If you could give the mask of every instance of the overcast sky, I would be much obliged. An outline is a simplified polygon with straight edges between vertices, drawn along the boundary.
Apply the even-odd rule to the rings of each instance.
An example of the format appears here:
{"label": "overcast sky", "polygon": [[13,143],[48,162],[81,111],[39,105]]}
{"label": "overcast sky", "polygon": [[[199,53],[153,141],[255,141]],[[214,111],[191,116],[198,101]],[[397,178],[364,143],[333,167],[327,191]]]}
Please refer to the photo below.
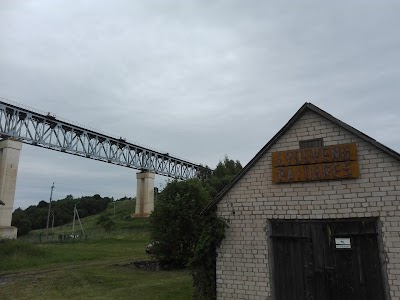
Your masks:
{"label": "overcast sky", "polygon": [[[0,5],[0,96],[112,134],[170,154],[213,167],[226,155],[245,165],[282,127],[305,102],[310,102],[396,151],[400,152],[400,33],[400,1],[289,1],[209,1],[205,0],[113,1],[29,1],[1,0]],[[55,182],[53,199],[60,199],[71,193],[74,197],[97,194],[116,198],[136,196],[136,175],[134,170],[23,144],[20,160],[14,208],[28,206],[49,199],[51,184]],[[157,175],[157,186],[162,185],[166,178]]]}

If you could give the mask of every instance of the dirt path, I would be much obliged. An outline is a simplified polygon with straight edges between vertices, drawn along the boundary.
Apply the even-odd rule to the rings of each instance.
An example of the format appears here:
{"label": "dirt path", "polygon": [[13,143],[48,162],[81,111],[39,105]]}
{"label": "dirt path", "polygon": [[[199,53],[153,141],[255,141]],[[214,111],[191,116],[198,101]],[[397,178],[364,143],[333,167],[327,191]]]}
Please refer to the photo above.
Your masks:
{"label": "dirt path", "polygon": [[72,271],[83,268],[91,267],[112,266],[112,265],[119,266],[125,266],[131,264],[131,262],[126,260],[117,259],[113,260],[108,259],[106,262],[98,261],[99,260],[93,261],[80,262],[68,263],[59,263],[55,265],[49,265],[45,267],[39,268],[33,268],[29,270],[18,271],[9,273],[0,273],[0,287],[8,284],[13,283],[20,281],[37,281],[43,278],[51,276],[52,273],[59,273],[60,271],[64,272],[68,271]]}

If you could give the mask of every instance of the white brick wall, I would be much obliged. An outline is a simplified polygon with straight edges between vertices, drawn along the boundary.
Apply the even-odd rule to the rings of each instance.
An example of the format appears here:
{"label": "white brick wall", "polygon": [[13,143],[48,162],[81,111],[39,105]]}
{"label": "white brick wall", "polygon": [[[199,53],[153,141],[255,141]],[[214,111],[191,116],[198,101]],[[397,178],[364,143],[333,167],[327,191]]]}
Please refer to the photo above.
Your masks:
{"label": "white brick wall", "polygon": [[[308,111],[272,146],[220,201],[218,205],[218,214],[230,221],[226,236],[218,252],[217,265],[217,299],[271,299],[270,264],[267,233],[269,219],[316,219],[378,217],[382,223],[383,255],[386,259],[386,268],[391,300],[400,300],[400,161],[332,122],[315,113]],[[348,143],[357,143],[360,178],[336,181],[278,184],[272,184],[271,152],[298,149],[298,140],[323,138],[325,146]]]}

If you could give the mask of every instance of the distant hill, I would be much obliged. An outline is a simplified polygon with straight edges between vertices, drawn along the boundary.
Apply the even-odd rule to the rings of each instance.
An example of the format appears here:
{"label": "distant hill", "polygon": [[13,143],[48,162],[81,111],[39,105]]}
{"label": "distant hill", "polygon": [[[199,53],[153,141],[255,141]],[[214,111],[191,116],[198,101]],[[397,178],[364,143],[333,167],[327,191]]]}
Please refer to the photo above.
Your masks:
{"label": "distant hill", "polygon": [[[71,195],[66,196],[66,198],[60,200],[52,201],[51,206],[51,210],[49,223],[49,227],[59,227],[72,222],[74,213],[74,208],[76,204],[80,219],[90,216],[96,215],[105,211],[111,203],[113,209],[114,207],[114,203],[126,201],[129,203],[133,203],[130,198],[125,197],[116,201],[108,197],[102,197],[98,194],[91,196],[86,196],[78,198],[75,198]],[[46,229],[48,215],[49,203],[45,201],[40,201],[37,206],[33,205],[24,210],[20,208],[16,209],[13,213],[12,220],[12,225],[18,227],[18,236],[27,235],[31,230]],[[118,205],[116,203],[116,214]],[[54,217],[54,225],[53,222],[53,215]],[[130,208],[132,214],[132,208]]]}

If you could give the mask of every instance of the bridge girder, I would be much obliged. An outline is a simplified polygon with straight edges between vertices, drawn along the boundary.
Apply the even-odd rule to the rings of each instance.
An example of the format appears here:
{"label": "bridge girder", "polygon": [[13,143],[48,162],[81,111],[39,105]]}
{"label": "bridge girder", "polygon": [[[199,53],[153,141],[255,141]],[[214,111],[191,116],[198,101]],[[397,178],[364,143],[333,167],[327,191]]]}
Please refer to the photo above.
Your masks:
{"label": "bridge girder", "polygon": [[189,179],[196,176],[201,166],[169,155],[168,153],[163,153],[128,142],[121,138],[114,137],[58,119],[54,115],[36,112],[31,109],[23,108],[17,105],[4,102],[5,99],[0,98],[0,135],[3,139],[8,138],[19,140],[24,143],[83,157],[135,169],[153,172],[157,174],[180,179]]}

